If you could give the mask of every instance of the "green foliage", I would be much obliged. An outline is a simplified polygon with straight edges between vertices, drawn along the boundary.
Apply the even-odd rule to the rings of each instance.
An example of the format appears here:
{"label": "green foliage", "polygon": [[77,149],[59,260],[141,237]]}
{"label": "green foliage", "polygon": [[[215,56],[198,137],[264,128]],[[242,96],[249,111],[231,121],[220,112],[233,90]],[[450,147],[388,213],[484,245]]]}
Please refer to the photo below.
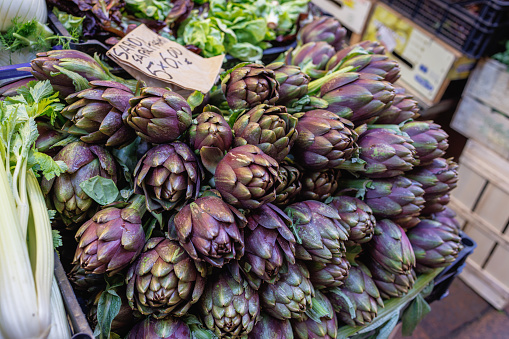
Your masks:
{"label": "green foliage", "polygon": [[112,179],[108,179],[101,176],[96,176],[80,183],[80,186],[86,194],[100,205],[107,205],[116,201],[119,196],[119,191]]}
{"label": "green foliage", "polygon": [[509,69],[509,40],[508,40],[505,45],[506,50],[502,52],[500,52],[492,56],[492,58],[508,66]]}

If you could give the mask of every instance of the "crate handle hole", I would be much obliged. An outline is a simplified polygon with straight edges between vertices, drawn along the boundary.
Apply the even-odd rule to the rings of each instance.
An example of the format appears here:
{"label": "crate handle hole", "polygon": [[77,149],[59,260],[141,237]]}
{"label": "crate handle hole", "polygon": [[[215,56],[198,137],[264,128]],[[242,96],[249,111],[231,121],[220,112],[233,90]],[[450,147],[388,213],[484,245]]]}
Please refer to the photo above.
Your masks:
{"label": "crate handle hole", "polygon": [[461,241],[463,244],[464,245],[469,247],[474,246],[474,245],[473,241],[467,238],[462,238]]}

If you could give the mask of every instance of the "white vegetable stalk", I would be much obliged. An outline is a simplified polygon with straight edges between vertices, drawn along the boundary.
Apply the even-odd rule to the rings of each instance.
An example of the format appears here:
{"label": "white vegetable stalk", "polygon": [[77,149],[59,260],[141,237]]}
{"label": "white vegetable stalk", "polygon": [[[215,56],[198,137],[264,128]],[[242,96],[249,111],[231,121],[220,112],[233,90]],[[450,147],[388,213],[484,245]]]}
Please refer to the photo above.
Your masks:
{"label": "white vegetable stalk", "polygon": [[22,22],[34,19],[42,23],[45,23],[47,19],[47,9],[45,0],[0,0],[0,32],[3,32],[10,28],[12,19],[18,17]]}
{"label": "white vegetable stalk", "polygon": [[69,324],[67,320],[67,315],[63,304],[63,300],[55,277],[53,275],[53,279],[51,293],[51,303],[52,319],[51,330],[48,338],[53,339],[67,339],[71,338],[71,334]]}
{"label": "white vegetable stalk", "polygon": [[0,195],[2,210],[0,214],[0,329],[0,338],[18,338],[22,339],[33,338],[44,338],[44,334],[47,333],[48,324],[42,324],[39,320],[38,303],[34,277],[32,271],[25,239],[21,238],[18,216],[13,196],[5,168],[0,165]]}

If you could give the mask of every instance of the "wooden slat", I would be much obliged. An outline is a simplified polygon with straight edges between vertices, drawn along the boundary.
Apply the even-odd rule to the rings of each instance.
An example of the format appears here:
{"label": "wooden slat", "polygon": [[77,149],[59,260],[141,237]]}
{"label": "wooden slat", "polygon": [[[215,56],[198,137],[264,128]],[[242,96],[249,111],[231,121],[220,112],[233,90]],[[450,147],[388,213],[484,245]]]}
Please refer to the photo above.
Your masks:
{"label": "wooden slat", "polygon": [[496,228],[487,222],[475,213],[468,208],[457,199],[455,197],[451,197],[451,201],[449,206],[458,214],[463,218],[468,219],[469,225],[475,227],[484,233],[488,237],[498,243],[505,248],[509,250],[509,235],[503,234]]}
{"label": "wooden slat", "polygon": [[509,288],[500,283],[500,282],[489,273],[482,269],[475,263],[471,260],[467,258],[467,263],[463,271],[459,276],[462,280],[493,306],[499,310],[504,309],[509,303]]}
{"label": "wooden slat", "polygon": [[509,251],[499,246],[494,250],[494,251],[487,263],[484,269],[492,275],[499,281],[509,288],[509,266],[508,262],[509,258]]}
{"label": "wooden slat", "polygon": [[467,166],[475,171],[480,175],[497,185],[502,190],[509,194],[509,161],[503,159],[495,152],[470,139],[469,139],[460,158],[460,164]]}
{"label": "wooden slat", "polygon": [[468,166],[468,162],[466,160],[465,163],[462,162],[459,168],[458,173],[458,187],[453,190],[451,194],[459,200],[466,206],[470,209],[472,209],[477,201],[485,186],[487,182],[487,179],[479,174]]}
{"label": "wooden slat", "polygon": [[469,257],[480,266],[482,267],[488,258],[497,242],[490,238],[486,236],[486,232],[477,228],[469,223],[467,223],[464,232],[473,239],[474,239],[477,245],[473,253]]}
{"label": "wooden slat", "polygon": [[509,220],[509,194],[498,188],[495,183],[489,183],[483,192],[474,210],[477,215],[502,233]]}

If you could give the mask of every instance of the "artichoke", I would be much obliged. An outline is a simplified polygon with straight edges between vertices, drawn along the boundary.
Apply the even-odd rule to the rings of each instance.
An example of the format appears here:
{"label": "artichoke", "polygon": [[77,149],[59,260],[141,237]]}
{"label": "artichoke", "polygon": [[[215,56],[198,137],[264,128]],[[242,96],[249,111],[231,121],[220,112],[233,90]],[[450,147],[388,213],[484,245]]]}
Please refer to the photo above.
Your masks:
{"label": "artichoke", "polygon": [[418,113],[419,109],[417,101],[413,99],[412,95],[405,93],[405,89],[401,87],[394,86],[395,91],[395,95],[391,106],[383,110],[378,116],[376,123],[379,124],[399,124],[410,119],[415,119],[420,116]]}
{"label": "artichoke", "polygon": [[326,263],[315,261],[305,261],[306,265],[310,273],[310,279],[315,289],[319,290],[329,288],[342,286],[348,275],[351,266],[346,257],[342,254],[333,254],[331,263]]}
{"label": "artichoke", "polygon": [[[427,216],[433,214],[438,213],[444,210],[447,204],[449,204],[450,200],[450,194],[448,193],[439,197],[432,199],[427,200],[425,203],[424,207],[421,212],[422,217],[423,216]],[[426,200],[426,196],[425,199]]]}
{"label": "artichoke", "polygon": [[253,211],[247,218],[247,226],[245,230],[245,252],[240,261],[241,267],[245,273],[252,288],[258,290],[262,281],[272,283],[276,281],[281,268],[288,263],[295,264],[295,239],[293,233],[288,227],[292,222],[285,213],[272,204],[266,204]]}
{"label": "artichoke", "polygon": [[59,96],[63,99],[76,92],[74,81],[68,74],[69,71],[74,72],[83,77],[88,81],[101,80],[111,80],[111,77],[106,73],[101,65],[92,57],[85,53],[75,50],[50,50],[52,51],[38,53],[36,58],[31,61],[31,69],[29,69],[34,77],[39,80],[49,80],[54,90],[59,92]]}
{"label": "artichoke", "polygon": [[131,330],[126,338],[127,339],[191,339],[191,332],[188,326],[179,318],[167,317],[163,319],[155,319],[151,317],[147,317],[135,325]]}
{"label": "artichoke", "polygon": [[174,141],[184,132],[188,129],[192,122],[191,109],[186,100],[178,94],[167,89],[152,87],[146,87],[141,89],[140,95],[129,99],[130,107],[125,118],[128,125],[135,130],[137,135],[148,142],[162,144]]}
{"label": "artichoke", "polygon": [[369,256],[369,260],[375,261],[389,272],[397,274],[406,274],[415,266],[416,260],[412,246],[404,230],[389,219],[377,220],[374,237],[367,245],[367,252]]}
{"label": "artichoke", "polygon": [[406,136],[385,128],[374,128],[368,130],[360,135],[358,140],[358,144],[360,151],[360,158],[366,162],[364,167],[360,172],[364,175],[371,178],[387,178],[400,175],[418,165],[418,160],[416,156],[415,148],[412,144],[412,140]]}
{"label": "artichoke", "polygon": [[416,150],[416,154],[419,160],[419,165],[422,166],[427,165],[433,162],[433,159],[442,157],[449,146],[447,141],[448,135],[445,131],[441,129],[440,125],[436,124],[431,121],[413,121],[406,123],[401,127],[401,131],[407,133],[413,141],[412,144]]}
{"label": "artichoke", "polygon": [[312,308],[312,298],[315,292],[313,286],[309,280],[310,276],[309,272],[305,266],[299,263],[293,265],[289,264],[286,272],[280,272],[280,279],[273,284],[265,284],[260,291],[260,301],[264,311],[270,315],[281,320],[292,319],[302,320],[307,310]]}
{"label": "artichoke", "polygon": [[131,307],[144,315],[151,315],[159,319],[167,317],[171,313],[178,316],[185,315],[191,305],[197,302],[204,290],[205,284],[206,268],[203,263],[194,261],[186,252],[178,242],[160,237],[156,237],[148,240],[138,260],[130,267],[126,277],[127,287],[126,293]]}
{"label": "artichoke", "polygon": [[341,50],[345,42],[346,34],[347,32],[345,28],[341,26],[340,22],[335,18],[327,16],[322,16],[315,19],[311,22],[307,24],[299,30],[297,39],[303,44],[306,44],[310,42],[319,42],[321,41],[326,42],[333,47],[337,51]]}
{"label": "artichoke", "polygon": [[329,71],[339,68],[337,67],[346,60],[345,58],[351,53],[359,50],[362,52],[366,52],[370,54],[374,54],[385,55],[385,47],[377,41],[366,40],[359,43],[348,46],[339,50],[331,57],[326,66],[326,70]]}
{"label": "artichoke", "polygon": [[339,69],[350,67],[353,67],[359,73],[373,74],[381,77],[385,81],[392,83],[396,82],[400,77],[400,70],[398,62],[390,59],[386,55],[374,54],[360,54],[346,60],[340,65]]}
{"label": "artichoke", "polygon": [[380,296],[384,299],[398,298],[404,296],[414,285],[416,278],[415,270],[411,269],[405,273],[401,274],[396,274],[386,270],[386,269],[375,261],[366,261],[365,263],[372,275],[372,277],[380,293]]}
{"label": "artichoke", "polygon": [[371,323],[378,313],[378,307],[384,307],[382,299],[368,269],[361,263],[357,263],[357,266],[352,266],[350,270],[349,275],[345,281],[344,285],[340,288],[340,292],[334,289],[331,290],[326,294],[330,301],[340,320],[351,326],[360,326]]}
{"label": "artichoke", "polygon": [[282,320],[277,319],[263,312],[260,312],[259,321],[255,325],[252,331],[248,334],[248,339],[258,339],[262,338],[281,339],[294,339],[292,327],[290,322],[288,319]]}
{"label": "artichoke", "polygon": [[205,111],[198,115],[189,129],[189,139],[191,147],[197,152],[198,152],[205,168],[212,173],[214,173],[218,163],[223,157],[225,152],[229,150],[233,141],[233,133],[231,128],[221,114],[211,111]]}
{"label": "artichoke", "polygon": [[37,126],[38,136],[35,142],[35,146],[37,150],[53,157],[63,148],[59,146],[53,146],[62,140],[66,138],[67,134],[64,132],[57,129],[49,123],[41,121],[37,121]]}
{"label": "artichoke", "polygon": [[[407,177],[422,184],[424,191],[425,208],[430,206],[439,202],[441,198],[457,186],[458,176],[458,164],[453,161],[452,158],[447,159],[441,158],[436,158],[428,165],[416,168],[414,171],[406,174]],[[448,199],[445,203],[444,206],[448,201]]]}
{"label": "artichoke", "polygon": [[299,66],[290,65],[286,65],[282,62],[275,63],[271,63],[265,67],[274,71],[276,79],[279,84],[279,91],[278,89],[279,98],[276,103],[278,105],[286,105],[295,100],[297,100],[305,96],[308,92],[308,84],[310,81],[310,77],[300,70]]}
{"label": "artichoke", "polygon": [[258,294],[249,285],[246,281],[241,278],[239,283],[226,272],[223,271],[210,280],[206,287],[203,295],[198,304],[198,309],[203,319],[204,325],[215,333],[220,338],[246,338],[253,328],[260,312],[260,302]]}
{"label": "artichoke", "polygon": [[328,103],[328,110],[336,114],[341,117],[351,120],[354,124],[359,125],[377,115],[392,104],[395,95],[393,86],[378,75],[366,73],[344,72],[345,73],[334,74],[323,83],[320,88],[319,97]]}
{"label": "artichoke", "polygon": [[457,234],[459,234],[460,228],[461,230],[461,226],[460,224],[456,218],[456,214],[452,209],[447,206],[444,206],[444,210],[436,213],[432,214],[429,218],[435,221],[437,221],[441,223],[443,227],[448,227],[453,232]]}
{"label": "artichoke", "polygon": [[[30,81],[37,81],[36,77],[32,77],[23,78],[18,80],[10,81],[8,80],[6,84],[0,85],[0,101],[6,100],[4,99],[8,97],[13,97],[18,95],[18,90],[22,87],[26,87]],[[307,85],[306,87],[306,94],[307,92]]]}
{"label": "artichoke", "polygon": [[335,254],[345,256],[345,247],[344,243],[348,238],[348,234],[349,230],[344,228],[340,221],[338,213],[330,206],[320,202],[312,200],[302,202],[295,203],[287,207],[285,211],[290,217],[293,222],[292,228],[297,240],[295,258],[303,260],[309,260],[324,263],[331,263]]}
{"label": "artichoke", "polygon": [[419,273],[428,273],[439,267],[446,267],[453,263],[462,248],[461,237],[447,226],[437,221],[424,219],[416,226],[408,231],[407,235],[415,254],[416,262],[416,266],[415,270]]}
{"label": "artichoke", "polygon": [[234,147],[242,146],[248,144],[257,146],[267,155],[271,157],[279,163],[288,155],[298,135],[296,130],[297,118],[287,113],[286,106],[279,106],[259,105],[240,115],[233,125],[233,130],[235,134],[235,138],[233,142]]}
{"label": "artichoke", "polygon": [[303,178],[301,179],[302,185],[302,189],[300,197],[304,200],[313,200],[324,201],[335,193],[338,187],[338,183],[337,181],[340,175],[339,170],[329,169],[330,170],[314,171],[310,171],[304,172]]}
{"label": "artichoke", "polygon": [[221,85],[222,90],[231,109],[249,109],[261,104],[268,104],[272,105],[276,103],[279,97],[279,84],[276,79],[274,71],[259,64],[248,64],[248,65],[235,68],[223,78]]}
{"label": "artichoke", "polygon": [[214,178],[217,189],[226,201],[236,207],[250,209],[255,209],[266,203],[272,202],[275,198],[276,192],[276,180],[278,168],[278,163],[271,157],[263,153],[257,146],[251,145],[244,145],[232,149],[218,164]]}
{"label": "artichoke", "polygon": [[284,162],[280,164],[278,171],[278,175],[276,179],[276,197],[273,203],[277,206],[281,208],[285,207],[293,202],[300,192],[302,188],[302,185],[300,181],[302,174],[297,168]]}
{"label": "artichoke", "polygon": [[298,137],[293,147],[292,152],[299,164],[304,167],[315,171],[337,167],[347,160],[351,158],[354,153],[357,149],[357,134],[353,129],[353,124],[349,121],[339,117],[333,113],[325,110],[314,110],[295,115],[299,118],[297,125]]}
{"label": "artichoke", "polygon": [[347,225],[346,228],[350,229],[349,237],[346,245],[349,246],[359,245],[370,241],[373,235],[376,222],[373,212],[368,204],[357,198],[346,196],[339,196],[333,198],[329,203],[330,206],[337,211],[341,219],[341,222]]}
{"label": "artichoke", "polygon": [[338,327],[336,315],[330,302],[325,295],[318,291],[315,291],[315,296],[312,300],[313,310],[318,309],[317,314],[314,319],[306,315],[302,321],[297,321],[293,319],[291,321],[295,338],[302,339],[333,339],[337,338]]}
{"label": "artichoke", "polygon": [[97,294],[101,290],[103,290],[106,286],[105,280],[103,274],[99,274],[87,273],[83,267],[79,263],[74,265],[70,272],[67,275],[74,289],[78,291],[82,291],[88,295],[92,295]]}
{"label": "artichoke", "polygon": [[165,210],[179,209],[181,207],[191,199],[196,199],[198,195],[203,174],[199,164],[191,149],[185,143],[176,141],[168,144],[158,145],[148,151],[139,161],[134,171],[134,191],[138,194],[144,194],[146,197],[147,207],[149,211],[161,212]]}
{"label": "artichoke", "polygon": [[109,147],[122,147],[132,142],[136,136],[133,130],[125,124],[122,119],[122,115],[127,113],[129,106],[129,101],[133,96],[132,91],[126,86],[114,81],[96,81],[89,82],[92,87],[70,95],[65,99],[69,105],[62,110],[62,115],[73,122],[68,131],[69,133],[80,137],[81,140],[88,143],[100,144],[104,144]]}
{"label": "artichoke", "polygon": [[364,197],[364,201],[371,209],[375,217],[382,219],[387,218],[391,219],[403,228],[407,228],[415,226],[419,221],[418,217],[425,203],[423,196],[424,192],[420,183],[402,176],[398,176],[393,178],[366,180],[361,179],[340,181],[341,187],[366,187]]}
{"label": "artichoke", "polygon": [[108,207],[96,213],[93,217],[79,228],[76,234],[76,240],[78,243],[73,261],[74,265],[79,263],[86,273],[100,274],[105,273],[113,275],[121,270],[135,260],[142,250],[145,240],[145,235],[143,229],[140,215],[138,210],[144,201],[138,197],[136,202],[125,208],[121,209],[114,207]]}
{"label": "artichoke", "polygon": [[240,259],[244,253],[244,238],[241,230],[247,223],[246,219],[242,213],[219,198],[215,196],[204,196],[187,205],[179,211],[173,219],[170,219],[170,234],[176,233],[178,239],[183,247],[193,259],[206,261],[212,265],[217,267],[221,267],[226,263],[233,259]]}
{"label": "artichoke", "polygon": [[42,179],[41,184],[41,188],[44,194],[48,196],[56,209],[62,217],[64,222],[68,225],[81,222],[87,218],[87,211],[91,209],[95,208],[96,204],[83,190],[80,186],[81,183],[96,176],[100,176],[104,178],[111,179],[116,183],[117,177],[117,170],[113,156],[105,149],[97,145],[91,145],[81,142],[72,142],[63,148],[54,158],[55,161],[62,161],[67,165],[67,170],[59,176],[50,180]]}
{"label": "artichoke", "polygon": [[328,61],[335,53],[334,47],[323,41],[319,41],[317,42],[309,42],[301,46],[296,47],[293,51],[291,51],[286,54],[285,63],[288,65],[292,65],[299,66],[302,72],[315,79],[325,75],[325,68]]}

